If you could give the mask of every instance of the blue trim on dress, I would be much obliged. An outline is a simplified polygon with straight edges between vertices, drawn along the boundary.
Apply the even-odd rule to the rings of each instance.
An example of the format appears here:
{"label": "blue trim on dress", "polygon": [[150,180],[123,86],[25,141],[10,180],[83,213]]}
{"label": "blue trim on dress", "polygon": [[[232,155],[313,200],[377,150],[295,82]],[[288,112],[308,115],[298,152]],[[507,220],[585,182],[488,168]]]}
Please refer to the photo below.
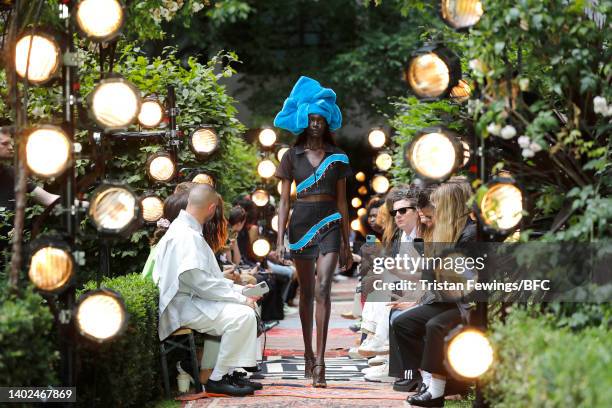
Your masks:
{"label": "blue trim on dress", "polygon": [[310,176],[303,181],[296,187],[297,193],[299,193],[305,190],[313,185],[321,179],[331,164],[335,162],[341,162],[349,165],[349,160],[346,154],[341,154],[337,153],[329,156],[325,159],[323,161],[315,171],[313,175]]}
{"label": "blue trim on dress", "polygon": [[299,250],[306,246],[315,236],[318,232],[328,224],[332,222],[340,220],[342,217],[340,213],[336,212],[326,217],[310,228],[299,241],[293,244],[289,243],[289,249],[294,251]]}

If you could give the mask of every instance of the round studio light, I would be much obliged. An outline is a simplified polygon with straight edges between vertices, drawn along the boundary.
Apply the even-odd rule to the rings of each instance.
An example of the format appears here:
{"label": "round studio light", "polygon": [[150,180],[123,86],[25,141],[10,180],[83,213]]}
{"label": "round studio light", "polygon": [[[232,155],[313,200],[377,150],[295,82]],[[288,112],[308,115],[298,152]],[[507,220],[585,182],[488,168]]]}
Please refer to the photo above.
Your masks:
{"label": "round studio light", "polygon": [[164,113],[164,108],[156,98],[152,97],[146,97],[142,103],[138,117],[138,120],[141,126],[145,128],[155,128],[159,126],[163,119]]}
{"label": "round studio light", "polygon": [[483,224],[488,229],[503,233],[508,233],[518,226],[523,216],[523,196],[521,191],[516,185],[514,180],[509,178],[497,178],[487,183],[485,193],[477,195],[477,213]]}
{"label": "round studio light", "polygon": [[466,142],[462,140],[461,139],[461,143],[463,150],[463,158],[462,167],[465,167],[469,161],[471,157],[471,152],[470,145]]}
{"label": "round studio light", "polygon": [[289,149],[289,147],[285,147],[287,146],[280,148],[277,153],[277,158],[279,162],[279,164],[282,160],[282,158],[284,155]]}
{"label": "round studio light", "polygon": [[385,132],[380,129],[374,129],[372,130],[371,130],[368,136],[368,141],[372,148],[378,149],[384,146],[386,142],[386,136]]}
{"label": "round studio light", "polygon": [[459,142],[460,139],[453,133],[445,129],[439,128],[428,128],[419,132],[407,147],[405,154],[406,160],[419,176],[428,179],[436,181],[443,181],[450,177],[454,171],[458,169],[463,161],[464,155],[463,148]]}
{"label": "round studio light", "polygon": [[204,157],[208,156],[212,154],[219,148],[220,140],[217,133],[214,128],[210,127],[200,127],[192,133],[190,140],[190,146],[192,150],[196,155],[200,157]]}
{"label": "round studio light", "polygon": [[355,208],[359,208],[362,204],[362,202],[360,198],[356,197],[351,200],[351,205]]}
{"label": "round studio light", "polygon": [[77,303],[76,312],[76,325],[81,335],[89,339],[100,343],[111,340],[121,334],[127,325],[127,315],[125,305],[122,298],[117,292],[106,289],[99,289],[85,293],[80,298]]}
{"label": "round studio light", "polygon": [[65,171],[71,163],[72,155],[72,145],[68,136],[61,128],[54,126],[47,125],[37,128],[27,135],[26,149],[26,162],[30,170],[35,174],[41,177],[48,178],[56,177]]}
{"label": "round studio light", "polygon": [[474,328],[466,328],[460,327],[450,333],[446,340],[445,349],[445,364],[453,376],[461,380],[472,379],[479,377],[485,373],[493,363],[493,349],[488,339],[484,333]]}
{"label": "round studio light", "polygon": [[262,258],[266,256],[267,256],[271,249],[270,243],[265,239],[261,238],[258,238],[253,244],[252,248],[255,255]]}
{"label": "round studio light", "polygon": [[166,152],[158,152],[148,158],[146,164],[147,174],[152,180],[160,182],[168,182],[172,180],[176,173],[176,165],[170,154]]}
{"label": "round studio light", "polygon": [[110,184],[105,184],[96,189],[93,194],[89,209],[89,216],[99,232],[109,234],[117,235],[127,231],[133,226],[138,218],[140,209],[137,198],[132,191],[125,186]]}
{"label": "round studio light", "polygon": [[97,124],[106,130],[124,129],[134,122],[140,111],[141,102],[140,93],[131,83],[122,78],[105,78],[95,87],[89,98],[89,103],[93,117]]}
{"label": "round studio light", "polygon": [[163,215],[164,204],[160,197],[156,195],[147,195],[141,199],[141,202],[143,218],[147,223],[154,223],[161,219]]}
{"label": "round studio light", "polygon": [[271,228],[272,226],[273,231],[278,232],[278,215],[274,215],[272,219],[271,220]]}
{"label": "round studio light", "polygon": [[31,83],[37,85],[43,84],[54,78],[59,71],[61,58],[61,52],[59,44],[51,35],[36,31],[32,31],[21,36],[16,42],[14,60],[16,71],[19,77],[26,79]]}
{"label": "round studio light", "polygon": [[204,173],[200,173],[193,178],[192,182],[200,184],[207,184],[211,186],[212,187],[214,187],[214,178],[209,175]]}
{"label": "round studio light", "polygon": [[82,34],[93,41],[100,42],[106,42],[116,37],[119,33],[125,21],[125,15],[123,6],[119,0],[82,0],[77,3],[75,13],[75,17],[77,25]]}
{"label": "round studio light", "polygon": [[361,224],[359,220],[360,219],[353,219],[355,220],[351,221],[351,225],[350,223],[351,229],[353,229],[355,231],[360,231],[361,229]]}
{"label": "round studio light", "polygon": [[389,153],[385,152],[381,152],[383,153],[378,154],[375,160],[375,164],[377,168],[381,171],[385,171],[389,170],[392,166],[393,165],[393,161],[392,157]]}
{"label": "round studio light", "polygon": [[364,207],[358,209],[357,214],[360,217],[365,216],[367,212],[367,211]]}
{"label": "round studio light", "polygon": [[355,179],[359,182],[364,182],[366,180],[366,176],[365,173],[360,171],[355,175]]}
{"label": "round studio light", "polygon": [[[292,196],[296,195],[297,187],[295,182],[294,180],[291,184],[290,191],[290,195]],[[278,182],[277,186],[277,190],[280,196],[282,193],[282,180]]]}
{"label": "round studio light", "polygon": [[268,192],[264,190],[260,189],[257,189],[252,195],[252,200],[257,206],[262,207],[268,204],[270,197]]}
{"label": "round studio light", "polygon": [[273,176],[276,170],[276,166],[274,164],[271,160],[265,159],[258,164],[257,170],[259,175],[263,178],[269,178]]}
{"label": "round studio light", "polygon": [[452,88],[456,85],[461,77],[461,68],[459,58],[451,51],[444,47],[436,45],[431,45],[422,48],[416,52],[410,61],[405,72],[405,79],[409,86],[417,97],[423,99],[436,99],[445,97],[450,93]]}
{"label": "round studio light", "polygon": [[382,175],[376,175],[372,180],[372,189],[378,194],[384,194],[388,191],[390,186],[390,182],[388,178],[386,176]]}
{"label": "round studio light", "polygon": [[276,141],[277,137],[276,133],[273,129],[267,128],[263,128],[260,132],[258,136],[258,139],[261,145],[265,147],[269,147],[273,146]]}
{"label": "round studio light", "polygon": [[34,244],[28,275],[31,282],[40,290],[46,292],[56,292],[66,287],[69,282],[74,275],[75,269],[74,259],[70,251],[70,247],[65,243],[60,241],[42,240]]}
{"label": "round studio light", "polygon": [[457,84],[452,88],[450,92],[450,96],[451,100],[457,103],[462,103],[468,100],[472,93],[472,89],[469,83],[464,79],[460,79]]}
{"label": "round studio light", "polygon": [[366,195],[368,194],[368,190],[367,186],[363,185],[358,188],[358,194],[362,195]]}
{"label": "round studio light", "polygon": [[440,0],[440,15],[445,23],[452,28],[457,30],[466,29],[475,25],[481,18],[484,12],[481,1],[477,0]]}

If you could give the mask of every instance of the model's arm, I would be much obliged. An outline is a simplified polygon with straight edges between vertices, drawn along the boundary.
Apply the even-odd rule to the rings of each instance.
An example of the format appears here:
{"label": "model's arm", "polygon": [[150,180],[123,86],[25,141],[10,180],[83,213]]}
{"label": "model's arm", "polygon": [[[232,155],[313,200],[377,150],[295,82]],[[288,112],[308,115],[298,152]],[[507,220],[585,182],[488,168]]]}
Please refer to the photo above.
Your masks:
{"label": "model's arm", "polygon": [[350,269],[353,263],[352,254],[350,250],[349,237],[349,230],[350,224],[348,212],[348,206],[346,196],[346,178],[338,179],[336,188],[337,194],[337,206],[342,218],[342,225],[341,230],[343,243],[341,247],[340,260],[341,268]]}
{"label": "model's arm", "polygon": [[278,212],[278,228],[277,241],[276,252],[279,259],[282,260],[284,259],[284,237],[289,211],[289,201],[291,185],[291,180],[287,179],[282,179],[281,195],[279,207]]}

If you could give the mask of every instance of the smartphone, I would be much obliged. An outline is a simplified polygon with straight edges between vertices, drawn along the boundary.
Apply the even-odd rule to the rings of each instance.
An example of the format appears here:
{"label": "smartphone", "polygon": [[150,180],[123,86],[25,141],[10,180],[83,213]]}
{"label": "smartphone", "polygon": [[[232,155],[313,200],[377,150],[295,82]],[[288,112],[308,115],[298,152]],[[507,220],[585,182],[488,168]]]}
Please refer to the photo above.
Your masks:
{"label": "smartphone", "polygon": [[242,294],[248,297],[259,297],[269,292],[269,288],[266,282],[262,281],[253,287],[243,289]]}
{"label": "smartphone", "polygon": [[375,243],[376,241],[376,236],[374,235],[366,235],[366,243]]}

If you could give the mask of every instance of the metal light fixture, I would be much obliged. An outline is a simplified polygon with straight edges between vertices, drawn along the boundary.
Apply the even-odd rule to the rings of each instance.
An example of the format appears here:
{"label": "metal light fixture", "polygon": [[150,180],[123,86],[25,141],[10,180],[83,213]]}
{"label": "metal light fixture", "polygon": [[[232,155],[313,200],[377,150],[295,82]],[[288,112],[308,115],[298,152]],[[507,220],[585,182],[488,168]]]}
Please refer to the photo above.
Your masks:
{"label": "metal light fixture", "polygon": [[472,88],[468,82],[464,79],[460,79],[457,84],[451,89],[449,97],[453,101],[457,103],[462,103],[467,101],[470,97],[472,93]]}
{"label": "metal light fixture", "polygon": [[476,212],[483,225],[484,229],[501,234],[508,234],[514,230],[519,224],[523,216],[523,195],[513,179],[509,178],[495,178],[485,185],[483,193],[477,193],[476,206]]}
{"label": "metal light fixture", "polygon": [[14,62],[16,71],[19,77],[26,79],[31,83],[35,85],[41,85],[51,80],[59,73],[61,64],[61,50],[58,41],[51,35],[38,29],[34,29],[21,35],[16,42],[15,49]]}
{"label": "metal light fixture", "polygon": [[135,121],[140,111],[141,102],[140,93],[131,83],[121,77],[105,78],[95,87],[89,98],[89,104],[93,118],[97,124],[106,130],[114,130],[126,128]]}
{"label": "metal light fixture", "polygon": [[140,210],[137,197],[128,187],[116,184],[104,184],[94,191],[89,209],[89,216],[99,232],[104,234],[115,235],[119,235],[128,232],[136,223],[138,219]]}
{"label": "metal light fixture", "polygon": [[367,210],[366,209],[362,207],[357,210],[357,215],[360,217],[365,216],[367,214]]}
{"label": "metal light fixture", "polygon": [[127,314],[125,304],[119,293],[108,289],[97,289],[86,293],[79,298],[76,308],[76,326],[81,335],[89,339],[100,343],[111,340],[117,337],[124,331],[127,326]]}
{"label": "metal light fixture", "polygon": [[264,190],[260,189],[257,189],[252,195],[252,200],[257,206],[262,207],[268,204],[270,197],[268,192]]}
{"label": "metal light fixture", "polygon": [[144,196],[141,200],[142,215],[145,222],[150,223],[154,223],[161,219],[163,215],[164,204],[160,197],[154,194]]}
{"label": "metal light fixture", "polygon": [[380,129],[372,129],[368,135],[368,141],[371,147],[376,149],[380,148],[384,146],[386,142],[386,135],[384,131]]}
{"label": "metal light fixture", "polygon": [[261,161],[258,165],[257,170],[259,175],[263,178],[269,178],[273,176],[276,170],[276,166],[275,165],[271,160],[266,159]]}
{"label": "metal light fixture", "polygon": [[387,152],[382,152],[377,155],[377,156],[375,160],[375,164],[377,168],[381,171],[387,171],[392,167],[393,163],[393,159],[391,155]]}
{"label": "metal light fixture", "polygon": [[35,174],[41,177],[48,178],[56,177],[64,172],[70,165],[72,161],[72,151],[73,147],[68,136],[64,130],[56,126],[44,125],[35,129],[28,134],[25,148],[26,152],[26,162],[30,170]]}
{"label": "metal light fixture", "polygon": [[45,239],[37,240],[33,245],[32,254],[28,275],[30,280],[39,290],[51,293],[60,291],[66,287],[75,273],[75,263],[69,245],[59,240]]}
{"label": "metal light fixture", "polygon": [[405,79],[409,86],[417,97],[421,99],[433,100],[446,97],[457,84],[461,76],[461,68],[460,61],[456,54],[447,48],[439,45],[428,45],[416,51],[411,59],[405,72]]}
{"label": "metal light fixture", "polygon": [[155,128],[159,126],[163,119],[164,115],[164,108],[156,97],[150,96],[144,99],[141,105],[140,112],[138,116],[138,121],[142,127],[147,128]]}
{"label": "metal light fixture", "polygon": [[273,231],[278,232],[278,215],[274,215],[272,219],[271,220],[271,228],[272,226]]}
{"label": "metal light fixture", "polygon": [[153,180],[159,182],[168,182],[172,180],[176,173],[176,164],[171,155],[167,152],[158,152],[147,158],[146,167],[148,176]]}
{"label": "metal light fixture", "polygon": [[358,194],[362,195],[366,195],[368,194],[368,190],[367,186],[363,185],[358,188]]}
{"label": "metal light fixture", "polygon": [[362,204],[361,198],[355,197],[351,200],[351,205],[355,208],[359,208]]}
{"label": "metal light fixture", "polygon": [[419,176],[434,181],[443,181],[450,177],[461,165],[464,159],[464,151],[459,138],[455,133],[443,128],[436,127],[420,130],[410,144],[406,146],[405,155],[406,160]]}
{"label": "metal light fixture", "polygon": [[282,160],[282,158],[284,155],[289,149],[289,147],[284,146],[279,149],[277,153],[277,158],[279,162],[279,164]]}
{"label": "metal light fixture", "polygon": [[450,333],[445,340],[445,359],[444,364],[453,377],[459,380],[473,380],[484,374],[492,365],[494,358],[493,349],[488,339],[484,333],[476,328],[459,326]]}
{"label": "metal light fixture", "polygon": [[219,147],[220,143],[220,139],[215,129],[210,126],[202,126],[193,132],[190,139],[190,146],[193,152],[200,158],[206,157],[214,153]]}
{"label": "metal light fixture", "polygon": [[255,241],[254,241],[252,246],[253,252],[255,255],[261,258],[267,256],[271,249],[271,245],[270,244],[266,239],[260,238]]}
{"label": "metal light fixture", "polygon": [[360,171],[355,175],[355,179],[359,182],[365,182],[366,178],[366,177],[365,173]]}
{"label": "metal light fixture", "polygon": [[91,40],[97,42],[106,42],[111,40],[119,34],[125,21],[125,12],[122,3],[118,0],[80,0],[77,5],[74,13],[77,26],[82,35]]}
{"label": "metal light fixture", "polygon": [[384,194],[389,190],[390,186],[390,182],[388,178],[386,176],[382,175],[376,175],[372,180],[372,189],[378,194]]}
{"label": "metal light fixture", "polygon": [[269,128],[265,128],[260,131],[260,132],[258,136],[258,139],[261,145],[265,147],[269,147],[273,146],[277,139],[277,137],[276,133],[273,129]]}
{"label": "metal light fixture", "polygon": [[201,174],[197,174],[193,179],[192,182],[200,184],[207,184],[214,188],[214,179],[213,177],[209,175],[204,173],[199,173]]}
{"label": "metal light fixture", "polygon": [[453,29],[460,30],[469,28],[478,23],[484,13],[481,1],[477,0],[440,0],[440,14],[444,22]]}

